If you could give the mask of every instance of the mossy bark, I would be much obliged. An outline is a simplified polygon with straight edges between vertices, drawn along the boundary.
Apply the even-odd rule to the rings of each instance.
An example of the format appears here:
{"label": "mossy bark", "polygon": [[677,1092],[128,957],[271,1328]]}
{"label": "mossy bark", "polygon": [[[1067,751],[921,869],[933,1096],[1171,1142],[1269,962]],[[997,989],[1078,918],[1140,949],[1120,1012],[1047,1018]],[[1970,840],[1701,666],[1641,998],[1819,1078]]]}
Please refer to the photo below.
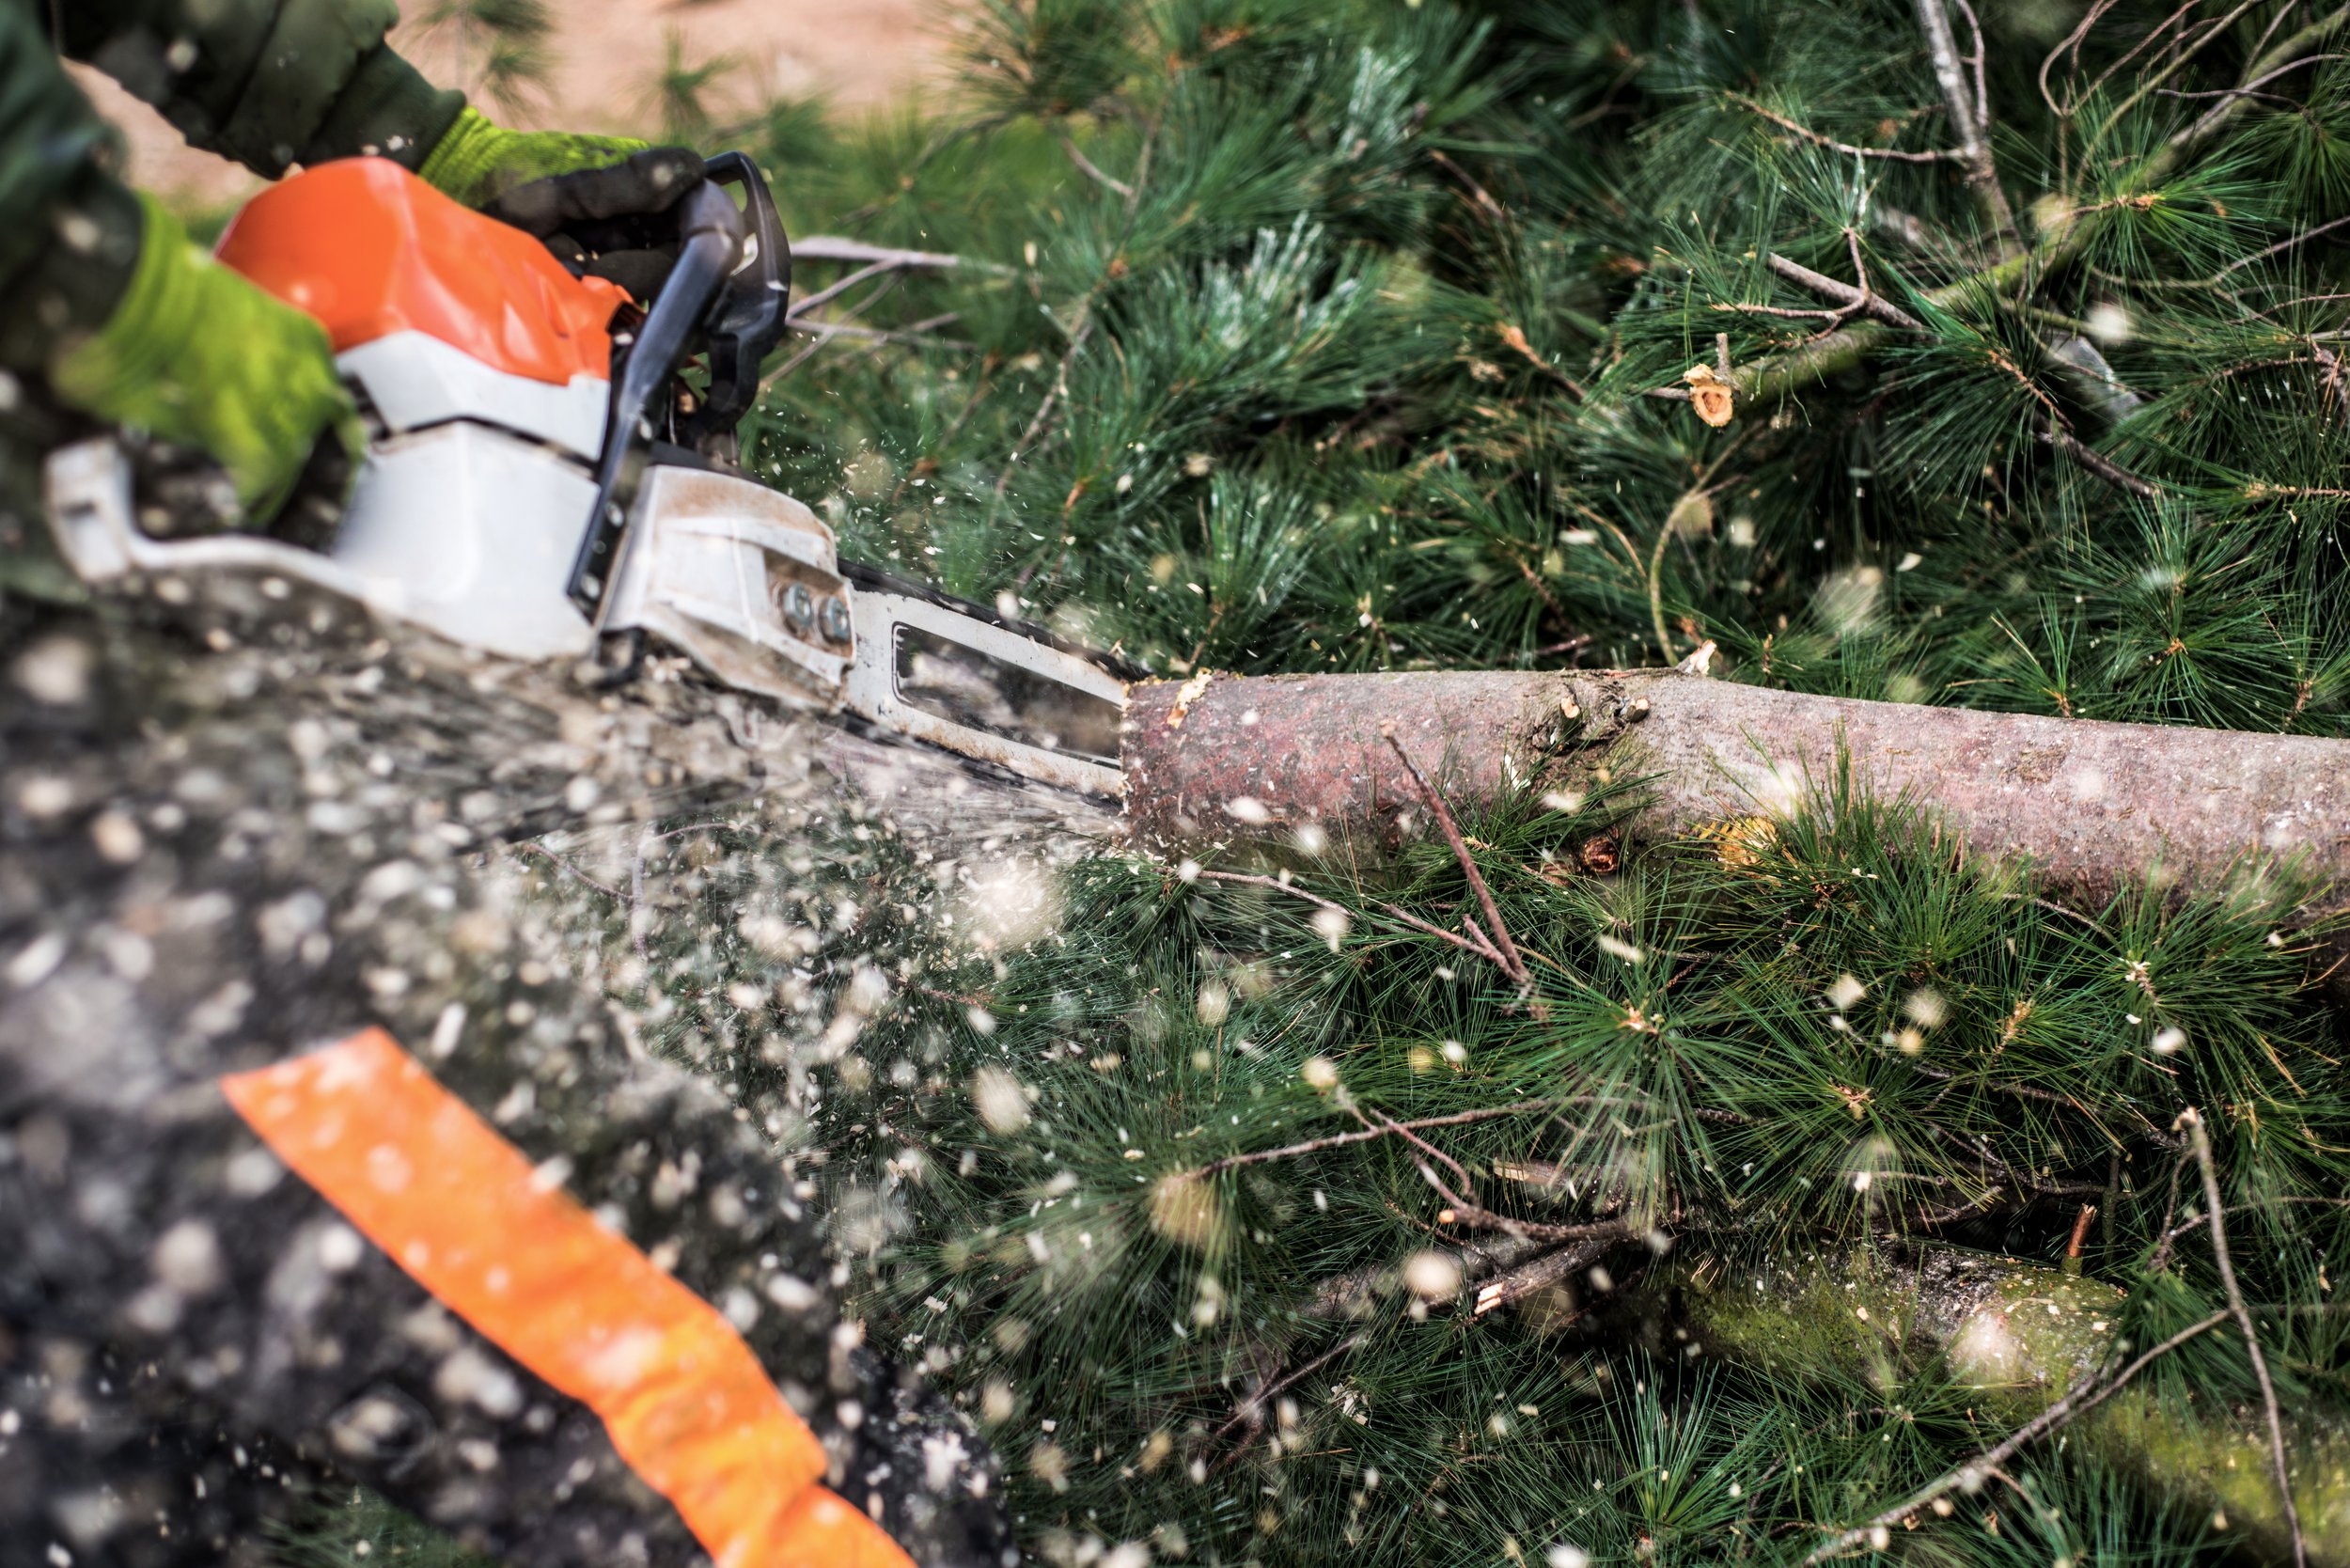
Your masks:
{"label": "mossy bark", "polygon": [[[1726,1269],[1700,1255],[1690,1255],[1657,1283],[1678,1296],[1685,1330],[1701,1350],[1791,1378],[1816,1377],[1828,1369],[1888,1384],[1941,1360],[1961,1385],[1980,1392],[1980,1409],[2009,1430],[2030,1419],[2089,1375],[2104,1375],[2129,1352],[2118,1341],[2124,1293],[2107,1283],[2011,1258],[1940,1247],[1903,1252],[1825,1252]],[[2193,1508],[2216,1514],[2262,1559],[2289,1560],[2290,1540],[2269,1455],[2264,1419],[2257,1404],[2230,1405],[2204,1392],[2161,1391],[2145,1380],[2124,1388],[2063,1429],[2070,1444]],[[2288,1466],[2311,1564],[2350,1564],[2350,1425],[2332,1413],[2301,1405],[2284,1413]]]}

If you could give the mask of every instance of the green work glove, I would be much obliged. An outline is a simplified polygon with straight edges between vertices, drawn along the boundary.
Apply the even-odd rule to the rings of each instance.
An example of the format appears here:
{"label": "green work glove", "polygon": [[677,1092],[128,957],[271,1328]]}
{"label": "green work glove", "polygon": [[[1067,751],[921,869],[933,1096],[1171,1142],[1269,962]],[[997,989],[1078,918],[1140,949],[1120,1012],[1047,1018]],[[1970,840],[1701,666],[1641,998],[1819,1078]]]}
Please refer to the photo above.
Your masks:
{"label": "green work glove", "polygon": [[[626,137],[507,131],[468,106],[435,145],[417,172],[435,188],[467,206],[485,210],[524,186],[599,170],[627,171],[596,218],[660,211],[702,175],[701,159],[686,149],[654,149],[643,141]],[[660,153],[652,161],[638,155]]]}
{"label": "green work glove", "polygon": [[58,353],[48,372],[57,397],[86,413],[212,455],[227,469],[247,517],[261,523],[275,517],[306,473],[338,472],[336,489],[364,447],[364,431],[350,395],[339,378],[327,333],[316,319],[282,302],[194,246],[180,221],[145,196],[140,253],[130,284],[103,326]]}
{"label": "green work glove", "polygon": [[689,148],[650,146],[634,139],[507,131],[469,108],[463,111],[421,166],[420,175],[445,193],[536,237],[572,273],[618,281],[640,303],[654,295],[675,259],[675,237],[661,215],[705,175],[703,160]]}

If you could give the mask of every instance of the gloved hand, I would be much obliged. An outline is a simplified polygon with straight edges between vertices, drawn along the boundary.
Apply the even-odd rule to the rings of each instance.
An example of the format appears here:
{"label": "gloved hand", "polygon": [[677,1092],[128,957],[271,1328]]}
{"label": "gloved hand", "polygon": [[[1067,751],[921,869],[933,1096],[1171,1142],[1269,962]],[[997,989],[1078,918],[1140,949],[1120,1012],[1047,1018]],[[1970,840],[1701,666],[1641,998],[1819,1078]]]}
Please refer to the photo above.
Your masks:
{"label": "gloved hand", "polygon": [[674,256],[674,239],[654,220],[704,176],[703,160],[689,148],[653,146],[632,138],[507,131],[467,107],[435,146],[418,173],[443,193],[538,237],[572,271],[618,281],[641,302],[656,290]]}
{"label": "gloved hand", "polygon": [[317,320],[272,296],[191,243],[181,224],[150,198],[145,197],[140,256],[122,297],[100,330],[65,348],[49,367],[49,381],[59,399],[86,413],[212,455],[227,469],[248,519],[266,523],[276,516],[306,476],[340,493],[364,446],[364,427],[337,371],[326,332]]}

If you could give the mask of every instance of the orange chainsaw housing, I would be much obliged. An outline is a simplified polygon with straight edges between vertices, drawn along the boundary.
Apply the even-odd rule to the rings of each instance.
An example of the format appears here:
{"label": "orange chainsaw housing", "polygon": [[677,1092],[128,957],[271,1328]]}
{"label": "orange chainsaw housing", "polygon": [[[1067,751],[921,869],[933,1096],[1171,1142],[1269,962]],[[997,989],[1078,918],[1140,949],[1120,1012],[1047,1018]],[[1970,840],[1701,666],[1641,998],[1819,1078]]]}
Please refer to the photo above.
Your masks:
{"label": "orange chainsaw housing", "polygon": [[337,353],[400,331],[420,331],[500,371],[562,386],[581,377],[609,380],[611,345],[607,322],[629,295],[603,279],[575,278],[531,235],[466,208],[388,159],[368,157],[329,162],[283,180],[246,203],[219,241],[217,259],[268,291],[321,321]]}

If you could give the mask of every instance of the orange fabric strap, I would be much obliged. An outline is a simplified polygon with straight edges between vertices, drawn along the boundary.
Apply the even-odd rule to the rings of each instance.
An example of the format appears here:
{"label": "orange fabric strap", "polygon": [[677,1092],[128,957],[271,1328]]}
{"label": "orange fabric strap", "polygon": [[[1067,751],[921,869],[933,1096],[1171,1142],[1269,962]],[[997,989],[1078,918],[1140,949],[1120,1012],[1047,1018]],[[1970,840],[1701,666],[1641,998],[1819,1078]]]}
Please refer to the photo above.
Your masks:
{"label": "orange fabric strap", "polygon": [[720,1568],[913,1568],[912,1559],[868,1516],[819,1484],[827,1464],[819,1439],[778,1393],[752,1351],[720,1314],[573,1200],[379,1028],[369,1028],[330,1047],[261,1070],[221,1079],[227,1102],[278,1156],[424,1289],[538,1377],[597,1414],[622,1461],[671,1504]]}

